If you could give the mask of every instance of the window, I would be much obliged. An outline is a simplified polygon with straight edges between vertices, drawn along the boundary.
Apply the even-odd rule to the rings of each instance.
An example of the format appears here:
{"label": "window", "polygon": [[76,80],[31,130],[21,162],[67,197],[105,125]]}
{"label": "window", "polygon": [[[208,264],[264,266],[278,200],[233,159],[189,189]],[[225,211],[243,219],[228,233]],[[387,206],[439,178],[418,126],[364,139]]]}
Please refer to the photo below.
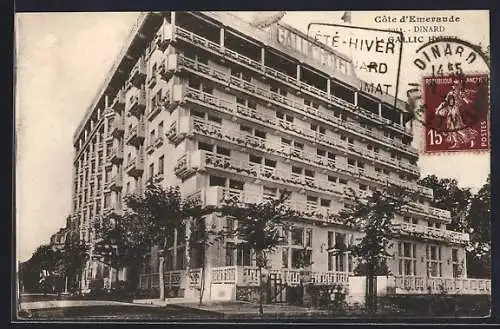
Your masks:
{"label": "window", "polygon": [[262,157],[257,156],[250,154],[249,157],[249,161],[253,163],[261,164],[262,162]]}
{"label": "window", "polygon": [[339,179],[339,183],[345,185],[347,185],[347,180],[343,179]]}
{"label": "window", "polygon": [[229,188],[233,189],[242,190],[244,189],[244,182],[233,180],[231,179],[229,182]]}
{"label": "window", "polygon": [[212,186],[218,186],[225,187],[226,179],[223,177],[216,176],[210,175],[209,181],[209,185]]}
{"label": "window", "polygon": [[266,133],[259,130],[255,129],[254,135],[263,139],[267,138],[266,137]]}
{"label": "window", "polygon": [[308,247],[312,247],[312,229],[306,229],[305,234],[305,246]]}
{"label": "window", "polygon": [[462,270],[458,255],[458,249],[452,249],[452,255],[451,259],[452,261],[452,265],[453,277],[461,277],[462,275]]}
{"label": "window", "polygon": [[219,118],[219,117],[211,115],[208,115],[208,120],[216,123],[220,125],[222,124],[222,119]]}
{"label": "window", "polygon": [[241,125],[240,126],[240,130],[252,134],[252,128],[247,126]]}
{"label": "window", "polygon": [[158,128],[158,135],[161,136],[163,135],[163,121],[159,123]]}
{"label": "window", "polygon": [[427,276],[434,277],[438,277],[442,276],[442,270],[441,251],[441,247],[439,246],[432,246],[427,245],[426,248],[427,270]]}
{"label": "window", "polygon": [[320,203],[321,207],[323,207],[330,208],[331,202],[331,200],[327,199],[321,199]]}
{"label": "window", "polygon": [[190,111],[192,116],[195,116],[200,118],[205,119],[205,113],[203,112],[192,109]]}
{"label": "window", "polygon": [[294,249],[292,248],[291,256],[292,258],[292,262],[291,267],[296,269],[299,268],[307,267],[312,264],[311,263],[312,254],[312,250],[298,249]]}
{"label": "window", "polygon": [[219,154],[227,156],[230,156],[230,150],[226,148],[219,146],[217,146],[216,149],[216,153]]}
{"label": "window", "polygon": [[304,229],[302,228],[293,228],[291,232],[291,235],[292,245],[298,245],[303,246],[304,242]]}
{"label": "window", "polygon": [[289,266],[289,248],[285,247],[283,247],[282,250],[282,268],[288,268]]}
{"label": "window", "polygon": [[334,176],[328,175],[328,181],[330,182],[337,183],[338,178]]}
{"label": "window", "polygon": [[200,150],[204,150],[210,152],[214,151],[213,150],[213,145],[199,141],[198,144],[198,149]]}
{"label": "window", "polygon": [[409,243],[403,242],[398,242],[398,267],[399,275],[416,275],[416,244]]}
{"label": "window", "polygon": [[276,162],[275,160],[265,159],[264,164],[265,166],[269,167],[276,168]]}
{"label": "window", "polygon": [[159,156],[158,167],[158,172],[159,174],[163,174],[164,172],[164,157],[163,154],[160,158]]}

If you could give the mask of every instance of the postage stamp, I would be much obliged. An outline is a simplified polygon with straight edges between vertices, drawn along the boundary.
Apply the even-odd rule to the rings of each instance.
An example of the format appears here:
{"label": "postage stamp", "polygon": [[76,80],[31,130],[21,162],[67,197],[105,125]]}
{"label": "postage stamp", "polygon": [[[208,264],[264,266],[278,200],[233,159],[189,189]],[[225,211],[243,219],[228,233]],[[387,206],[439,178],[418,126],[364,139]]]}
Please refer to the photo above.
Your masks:
{"label": "postage stamp", "polygon": [[424,109],[425,125],[424,129],[425,153],[488,150],[490,146],[489,125],[489,79],[487,74],[466,74],[464,75],[452,75],[436,77],[425,77],[423,82],[424,90]]}

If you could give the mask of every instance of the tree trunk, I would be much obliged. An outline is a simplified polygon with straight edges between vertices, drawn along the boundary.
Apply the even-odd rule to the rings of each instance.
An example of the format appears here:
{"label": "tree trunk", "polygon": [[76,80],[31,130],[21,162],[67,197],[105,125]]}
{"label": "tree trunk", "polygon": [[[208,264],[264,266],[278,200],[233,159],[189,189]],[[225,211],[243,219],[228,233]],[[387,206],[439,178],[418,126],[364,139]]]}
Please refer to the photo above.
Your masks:
{"label": "tree trunk", "polygon": [[263,289],[262,270],[262,266],[257,267],[259,268],[259,314],[262,318],[263,314]]}
{"label": "tree trunk", "polygon": [[199,305],[201,306],[203,303],[203,298],[205,286],[205,270],[206,254],[205,250],[201,250],[202,254],[203,254],[201,267],[200,280],[201,280],[200,285],[200,290]]}
{"label": "tree trunk", "polygon": [[164,264],[165,258],[163,255],[159,257],[159,271],[158,273],[159,277],[160,299],[160,300],[164,300],[165,298],[165,293],[164,274]]}

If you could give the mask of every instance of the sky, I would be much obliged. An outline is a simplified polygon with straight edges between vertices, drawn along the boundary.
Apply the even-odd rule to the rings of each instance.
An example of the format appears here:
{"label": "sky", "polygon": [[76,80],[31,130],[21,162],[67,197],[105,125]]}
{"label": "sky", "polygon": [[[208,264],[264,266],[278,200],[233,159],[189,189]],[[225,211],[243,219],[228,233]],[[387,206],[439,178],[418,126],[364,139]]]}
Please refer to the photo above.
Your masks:
{"label": "sky", "polygon": [[[138,13],[129,12],[125,13],[29,13],[17,14],[16,23],[16,182],[17,258],[21,261],[26,261],[40,244],[48,243],[51,235],[65,225],[65,219],[71,210],[71,185],[73,149],[72,138],[75,130],[126,39],[131,27],[136,21]],[[476,190],[483,185],[489,172],[489,154],[470,154],[421,156],[419,162],[422,176],[429,174],[457,179],[460,185]],[[305,32],[308,21],[341,23],[342,12],[324,13],[309,13],[290,12],[284,16],[283,21]],[[353,25],[357,20],[372,26],[372,21],[364,18],[363,13],[353,13]],[[477,38],[474,29],[463,30],[459,33],[470,34],[471,39]],[[251,19],[256,13],[237,13],[243,19]],[[472,14],[469,23],[481,18]]]}

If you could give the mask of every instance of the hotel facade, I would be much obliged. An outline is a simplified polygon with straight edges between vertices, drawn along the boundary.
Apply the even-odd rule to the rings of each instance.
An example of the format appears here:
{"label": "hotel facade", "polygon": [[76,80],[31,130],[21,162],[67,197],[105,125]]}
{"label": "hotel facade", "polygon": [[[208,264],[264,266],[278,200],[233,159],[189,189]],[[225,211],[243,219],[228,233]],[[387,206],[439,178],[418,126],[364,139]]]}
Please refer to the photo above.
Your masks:
{"label": "hotel facade", "polygon": [[[283,190],[292,191],[289,206],[300,212],[302,217],[283,245],[271,257],[272,279],[292,287],[302,279],[297,261],[302,250],[308,249],[312,262],[308,279],[315,284],[352,283],[354,261],[349,254],[334,253],[335,245],[356,243],[359,234],[330,219],[330,215],[351,204],[353,192],[362,196],[385,186],[398,186],[418,193],[419,197],[406,207],[405,213],[397,216],[399,234],[392,247],[393,257],[388,261],[391,273],[386,282],[392,293],[426,293],[444,290],[448,293],[490,293],[489,280],[467,279],[464,248],[468,241],[468,234],[447,230],[445,226],[451,222],[450,212],[430,206],[434,191],[416,184],[420,174],[417,166],[418,152],[411,145],[413,139],[411,122],[403,102],[386,95],[373,95],[360,90],[351,60],[333,51],[291,27],[278,23],[259,29],[227,12],[161,12],[141,14],[123,49],[74,135],[73,192],[72,222],[78,227],[80,238],[93,245],[92,221],[105,213],[121,214],[124,210],[123,197],[130,193],[142,193],[147,179],[156,178],[165,186],[180,186],[183,197],[196,197],[205,205],[216,205],[226,198],[252,203],[276,196]],[[206,253],[205,298],[212,300],[236,299],[242,289],[256,286],[259,280],[252,251],[239,247],[229,240],[202,250],[187,250],[183,236],[192,230],[188,226],[169,247],[165,265],[165,283],[169,296],[195,298],[199,293],[202,254]],[[138,284],[141,289],[158,289],[158,254],[154,248],[144,259]],[[82,275],[81,287],[85,290],[92,279],[112,277],[110,270],[98,262],[90,261]],[[230,219],[217,217],[214,213],[206,220],[219,226],[238,225]],[[127,271],[120,271],[119,279],[125,279]]]}

